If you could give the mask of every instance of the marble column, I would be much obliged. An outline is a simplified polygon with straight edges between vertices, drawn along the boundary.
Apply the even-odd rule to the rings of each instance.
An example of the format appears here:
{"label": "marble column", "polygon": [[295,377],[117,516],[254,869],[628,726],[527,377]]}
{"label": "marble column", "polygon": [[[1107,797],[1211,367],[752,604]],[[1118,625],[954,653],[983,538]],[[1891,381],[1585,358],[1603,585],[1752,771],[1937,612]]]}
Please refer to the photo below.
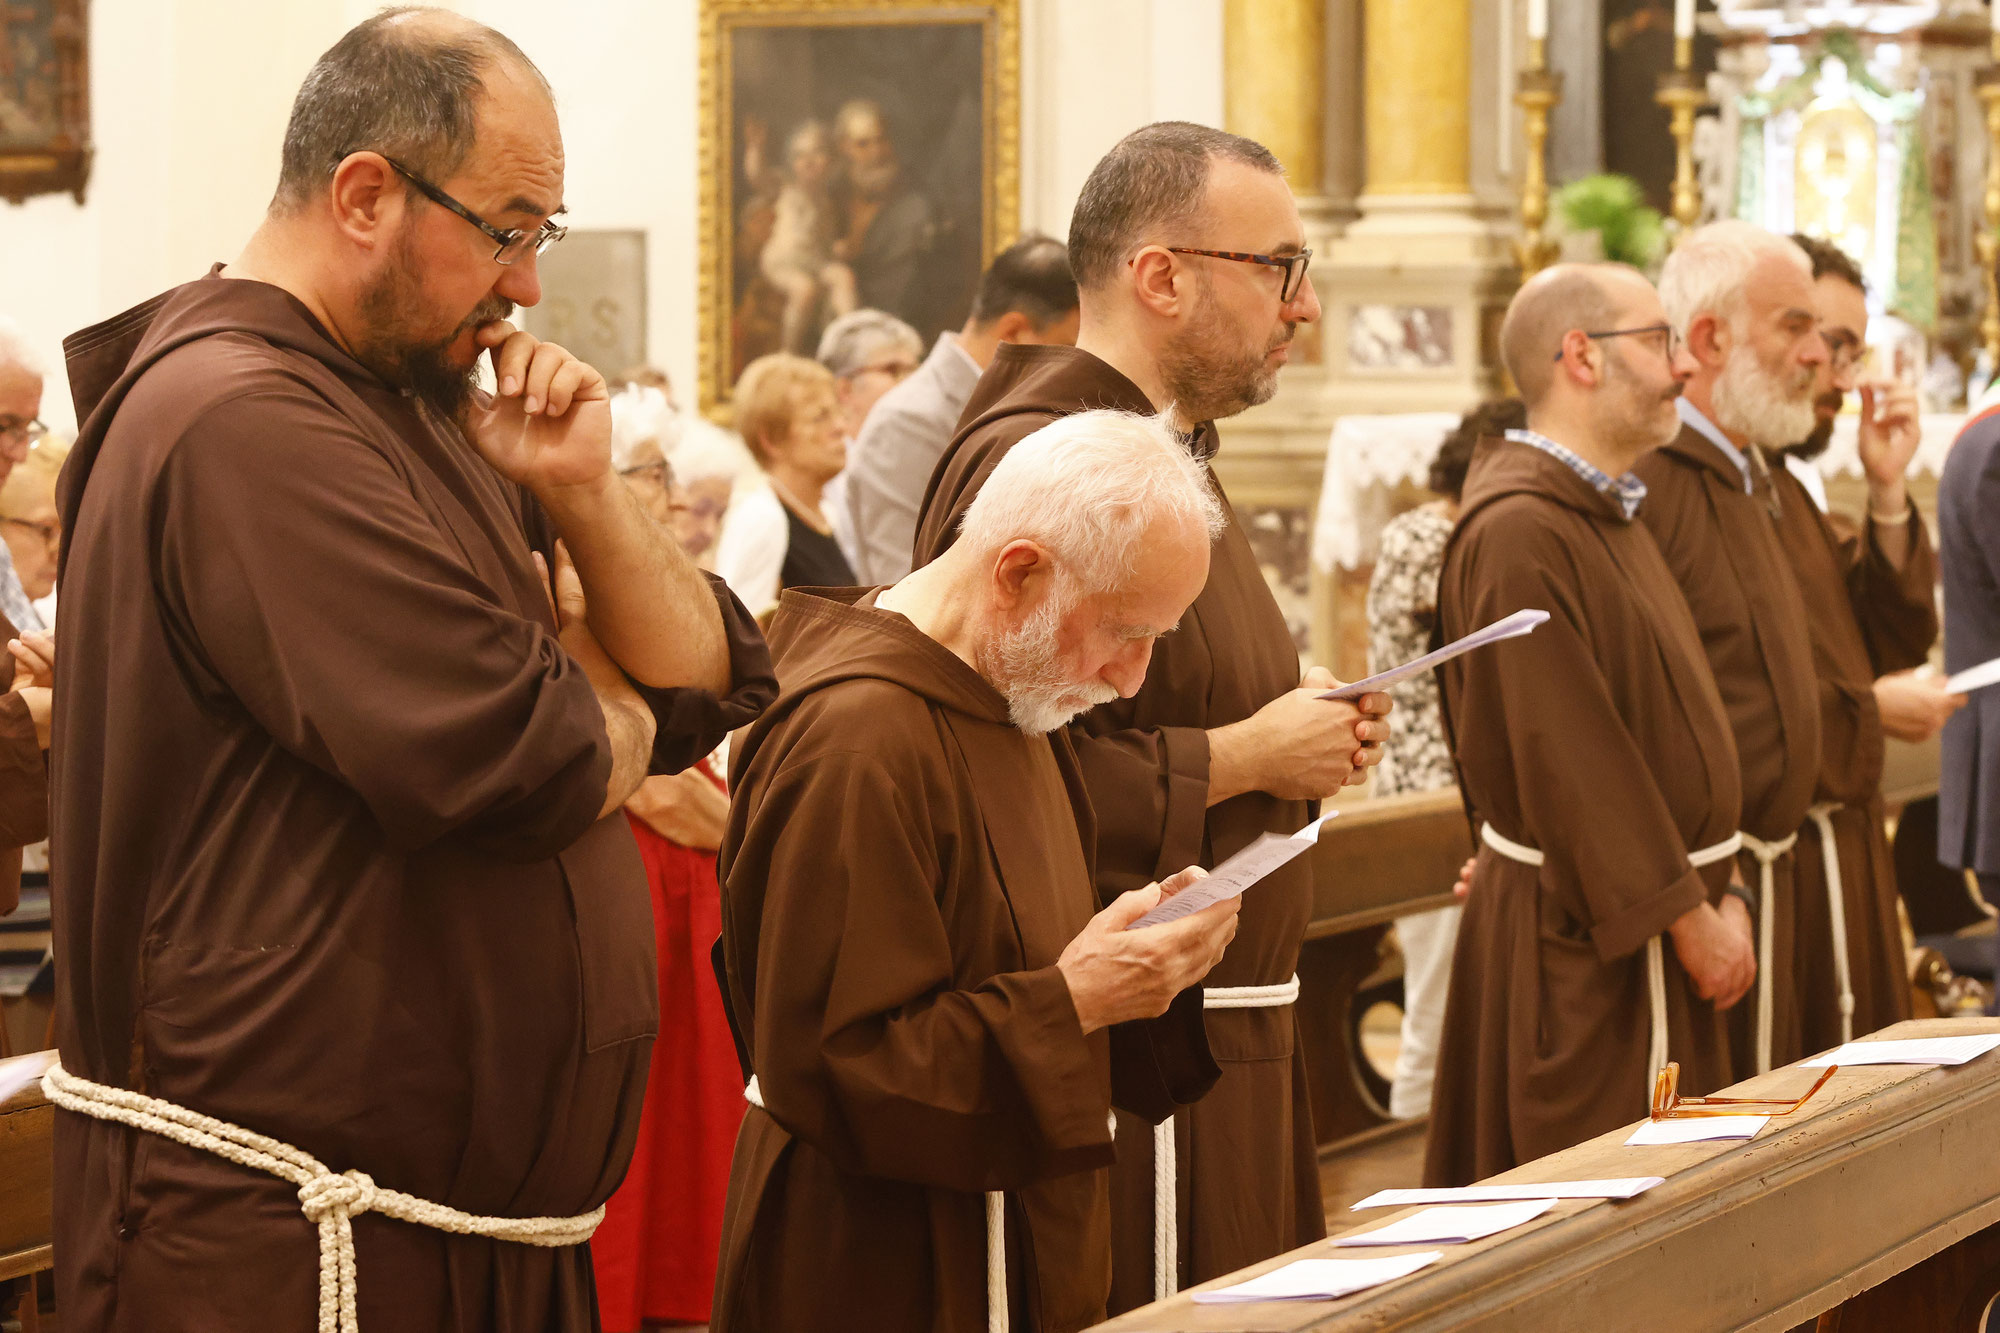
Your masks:
{"label": "marble column", "polygon": [[1285,166],[1294,192],[1303,198],[1319,197],[1324,187],[1325,54],[1326,26],[1325,0],[1224,0],[1225,128],[1265,144]]}

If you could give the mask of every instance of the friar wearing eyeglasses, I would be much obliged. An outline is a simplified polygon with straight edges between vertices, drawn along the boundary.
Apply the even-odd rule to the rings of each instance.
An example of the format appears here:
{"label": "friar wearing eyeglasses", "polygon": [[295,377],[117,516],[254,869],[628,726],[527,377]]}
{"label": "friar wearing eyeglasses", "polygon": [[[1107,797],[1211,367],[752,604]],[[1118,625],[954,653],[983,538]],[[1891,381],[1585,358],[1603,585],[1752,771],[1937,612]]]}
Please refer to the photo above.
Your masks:
{"label": "friar wearing eyeglasses", "polygon": [[[1792,445],[1767,451],[1781,512],[1776,529],[1807,606],[1821,717],[1821,754],[1817,786],[1796,849],[1796,971],[1804,1051],[1820,1051],[1910,1017],[1910,993],[1897,906],[1897,887],[1880,790],[1887,735],[1918,742],[1933,738],[1965,698],[1946,692],[1942,680],[1906,674],[1925,661],[1939,631],[1935,594],[1939,567],[1924,523],[1903,480],[1921,438],[1916,390],[1908,384],[1860,377],[1868,319],[1864,274],[1850,257],[1827,241],[1795,235],[1812,264],[1819,319],[1829,354],[1815,385],[1813,429]],[[1855,450],[1869,487],[1864,525],[1859,532],[1838,528],[1825,511],[1824,485],[1812,463],[1828,447],[1837,415],[1860,380]]]}
{"label": "friar wearing eyeglasses", "polygon": [[1820,703],[1806,604],[1780,535],[1783,506],[1763,447],[1801,440],[1813,425],[1816,385],[1828,357],[1808,258],[1790,239],[1732,219],[1695,230],[1670,255],[1659,280],[1662,305],[1696,365],[1680,402],[1682,428],[1676,440],[1638,466],[1651,497],[1641,519],[1652,531],[1694,615],[1736,737],[1744,798],[1737,875],[1755,901],[1759,973],[1755,993],[1733,1018],[1737,1074],[1745,1076],[1789,1063],[1805,1054],[1796,981],[1797,838],[1814,799],[1820,760]]}
{"label": "friar wearing eyeglasses", "polygon": [[[66,1327],[96,1332],[177,1326],[232,1333],[313,1326],[535,1333],[597,1326],[587,1239],[630,1158],[659,1011],[651,898],[621,806],[649,772],[683,769],[776,695],[768,656],[745,610],[685,558],[612,471],[608,394],[596,371],[503,319],[539,298],[536,251],[559,236],[564,153],[549,89],[518,48],[497,32],[440,10],[389,10],[351,30],[312,67],[295,103],[270,213],[235,261],[68,340],[72,391],[85,424],[62,482],[64,651],[59,655],[53,800],[60,1063],[43,1084],[55,1105],[57,1279]],[[498,393],[475,393],[471,372],[490,355]]]}
{"label": "friar wearing eyeglasses", "polygon": [[[918,524],[914,564],[924,566],[952,543],[962,517],[993,469],[1024,436],[1060,416],[1102,406],[1146,413],[1171,409],[1191,452],[1207,464],[1220,444],[1214,422],[1269,399],[1299,325],[1319,319],[1299,214],[1277,160],[1259,143],[1205,127],[1168,121],[1134,131],[1111,150],[1084,182],[1068,242],[1080,298],[1080,330],[1075,347],[1003,345],[982,376],[931,481]],[[1317,698],[1336,682],[1323,668],[1300,675],[1297,647],[1233,510],[1202,590],[1176,631],[1157,643],[1150,672],[1130,695],[1092,709],[1069,727],[1096,817],[1098,882],[1108,896],[1139,888],[1192,863],[1211,866],[1265,833],[1291,833],[1309,821],[1313,802],[1363,778],[1389,734],[1387,694],[1369,694],[1356,706]],[[1295,1017],[1296,965],[1314,895],[1307,857],[1261,881],[1244,899],[1239,934],[1206,983],[1207,1025],[1222,1079],[1199,1103],[1159,1128],[1122,1117],[1114,1176],[1114,1312],[1254,1263],[1325,1234],[1316,1144]]]}
{"label": "friar wearing eyeglasses", "polygon": [[1441,694],[1465,803],[1480,839],[1451,973],[1424,1170],[1431,1185],[1462,1185],[1562,1149],[1645,1115],[1659,1069],[1675,1061],[1686,1093],[1710,1093],[1731,1080],[1727,1008],[1747,991],[1755,975],[1748,910],[1730,888],[1741,792],[1731,729],[1695,624],[1643,516],[1655,497],[1631,469],[1677,434],[1676,399],[1692,365],[1673,339],[1652,285],[1627,267],[1561,265],[1537,275],[1513,298],[1502,329],[1502,354],[1528,408],[1528,427],[1477,447],[1439,581],[1440,633],[1452,639],[1526,607],[1551,615],[1531,636],[1458,658],[1440,670]]}

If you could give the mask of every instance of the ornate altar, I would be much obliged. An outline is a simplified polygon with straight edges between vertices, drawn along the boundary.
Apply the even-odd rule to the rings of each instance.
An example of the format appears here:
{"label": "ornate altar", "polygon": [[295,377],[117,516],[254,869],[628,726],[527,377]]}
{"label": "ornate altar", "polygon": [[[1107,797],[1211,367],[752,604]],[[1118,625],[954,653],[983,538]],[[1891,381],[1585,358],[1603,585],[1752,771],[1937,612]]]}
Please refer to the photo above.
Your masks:
{"label": "ornate altar", "polygon": [[1962,407],[1962,387],[1950,370],[1972,369],[1986,284],[1976,249],[1982,200],[1960,164],[1982,161],[1987,147],[1975,76],[1989,64],[1990,11],[1972,0],[1878,0],[1841,4],[1720,0],[1710,24],[1720,40],[1717,71],[1709,83],[1716,124],[1698,142],[1711,209],[1785,232],[1800,231],[1832,240],[1861,262],[1870,282],[1872,311],[1895,322],[1873,331],[1872,342],[1906,342],[1936,373],[1924,386],[1934,411]]}

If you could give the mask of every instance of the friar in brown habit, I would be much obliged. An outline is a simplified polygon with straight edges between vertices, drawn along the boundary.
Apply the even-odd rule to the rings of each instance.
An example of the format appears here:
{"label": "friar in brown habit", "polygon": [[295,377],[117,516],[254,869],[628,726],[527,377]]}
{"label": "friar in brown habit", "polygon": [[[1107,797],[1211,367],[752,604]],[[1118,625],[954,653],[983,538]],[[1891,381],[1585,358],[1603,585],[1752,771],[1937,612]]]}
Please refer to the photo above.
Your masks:
{"label": "friar in brown habit", "polygon": [[1667,1059],[1680,1063],[1682,1089],[1707,1092],[1729,1081],[1728,1007],[1754,980],[1749,911],[1728,886],[1739,812],[1737,764],[1729,728],[1692,619],[1642,518],[1653,497],[1629,470],[1678,429],[1673,402],[1689,369],[1649,283],[1620,266],[1559,266],[1532,279],[1512,301],[1502,332],[1504,357],[1529,409],[1528,429],[1483,442],[1473,460],[1440,580],[1439,615],[1447,639],[1530,607],[1551,615],[1532,635],[1456,659],[1440,673],[1463,794],[1481,840],[1453,964],[1427,1147],[1426,1180],[1458,1186],[1574,1144],[1644,1115],[1656,1071]]}
{"label": "friar in brown habit", "polygon": [[771,627],[782,693],[737,752],[731,818],[721,854],[728,994],[755,1073],[733,1167],[713,1323],[718,1332],[978,1333],[992,1326],[1061,1333],[1101,1321],[1111,1282],[1109,1181],[1115,1104],[1157,1121],[1213,1084],[1197,983],[1234,933],[1238,899],[1228,899],[1170,923],[1125,929],[1162,898],[1157,885],[1119,895],[1100,911],[1091,868],[1090,807],[1063,724],[1088,705],[1138,691],[1156,640],[1171,633],[1204,583],[1223,512],[1172,430],[1157,418],[1102,411],[1069,417],[1027,438],[996,471],[949,550],[886,591],[788,592]]}
{"label": "friar in brown habit", "polygon": [[[981,379],[929,487],[918,528],[916,564],[942,552],[992,469],[1021,438],[1057,417],[1085,409],[1172,410],[1205,469],[1219,444],[1213,421],[1270,398],[1297,325],[1319,318],[1298,212],[1275,159],[1259,144],[1205,127],[1168,122],[1137,130],[1111,149],[1083,185],[1068,241],[1080,292],[1081,328],[1076,348],[1004,346]],[[1130,890],[1194,862],[1209,866],[1267,832],[1291,833],[1310,820],[1311,802],[1361,778],[1387,734],[1387,695],[1368,695],[1357,709],[1316,698],[1334,679],[1317,668],[1301,682],[1296,647],[1241,527],[1211,480],[1229,518],[1204,587],[1177,633],[1164,641],[1142,689],[1085,714],[1070,730],[1096,817],[1098,876],[1109,891]],[[1136,1121],[1121,1128],[1115,1180],[1118,1220],[1114,1311],[1256,1262],[1325,1234],[1315,1140],[1294,1016],[1295,966],[1312,903],[1312,872],[1303,857],[1261,883],[1245,900],[1239,936],[1210,980],[1208,1030],[1223,1076],[1208,1098],[1150,1138]]]}
{"label": "friar in brown habit", "polygon": [[[236,261],[69,340],[71,383],[84,426],[61,485],[64,575],[52,777],[60,1066],[46,1084],[56,1102],[56,1266],[66,1329],[267,1333],[316,1327],[534,1333],[596,1326],[587,1237],[631,1155],[658,1012],[650,894],[620,805],[647,773],[689,765],[775,694],[767,653],[741,605],[687,562],[611,470],[609,395],[595,370],[504,322],[513,305],[539,299],[534,256],[563,200],[561,137],[546,87],[500,34],[439,11],[388,11],[351,31],[319,60],[298,97],[272,211]],[[255,1159],[172,1121],[177,1107],[277,1141]],[[474,394],[469,373],[490,352],[498,396]]]}
{"label": "friar in brown habit", "polygon": [[1791,241],[1748,223],[1732,220],[1699,228],[1679,244],[1660,275],[1661,304],[1697,366],[1680,401],[1681,431],[1670,444],[1638,465],[1650,497],[1640,519],[1652,531],[1693,614],[1731,724],[1741,768],[1743,846],[1736,873],[1756,899],[1759,972],[1756,993],[1732,1021],[1739,1077],[1788,1063],[1804,1054],[1795,976],[1796,842],[1818,785],[1821,709],[1805,602],[1779,536],[1780,501],[1760,444],[1798,440],[1811,428],[1814,383],[1828,355],[1820,333],[1809,262]]}
{"label": "friar in brown habit", "polygon": [[1915,388],[1892,380],[1862,384],[1856,448],[1869,487],[1865,521],[1859,534],[1838,529],[1824,510],[1824,488],[1811,461],[1822,454],[1863,357],[1868,316],[1863,275],[1851,259],[1827,241],[1794,236],[1812,263],[1819,321],[1830,354],[1815,386],[1816,423],[1802,442],[1771,454],[1771,474],[1781,509],[1777,530],[1806,604],[1822,713],[1819,781],[1797,849],[1796,968],[1804,1051],[1820,1051],[1910,1016],[1910,994],[1880,787],[1885,732],[1913,742],[1930,739],[1963,699],[1946,692],[1941,681],[1907,674],[1926,659],[1938,632],[1935,555],[1921,516],[1908,495],[1903,476],[1921,438]]}

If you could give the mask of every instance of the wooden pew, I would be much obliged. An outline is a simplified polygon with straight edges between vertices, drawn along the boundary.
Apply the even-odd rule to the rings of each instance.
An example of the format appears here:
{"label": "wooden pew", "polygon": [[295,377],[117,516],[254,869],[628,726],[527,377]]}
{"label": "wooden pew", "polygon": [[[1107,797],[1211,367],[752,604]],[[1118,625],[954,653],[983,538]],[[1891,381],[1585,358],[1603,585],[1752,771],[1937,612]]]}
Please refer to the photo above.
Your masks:
{"label": "wooden pew", "polygon": [[[53,1267],[52,1235],[53,1131],[54,1109],[44,1100],[38,1083],[33,1083],[0,1105],[0,1318],[6,1317],[15,1298],[20,1298],[19,1317],[26,1333],[32,1333],[40,1326],[34,1292],[35,1275]],[[0,1072],[29,1066],[44,1067],[54,1058],[51,1051],[0,1060]]]}
{"label": "wooden pew", "polygon": [[[1565,1201],[1524,1227],[1468,1245],[1440,1247],[1445,1257],[1416,1275],[1336,1302],[1202,1306],[1179,1295],[1098,1326],[1109,1333],[1414,1333],[1644,1329],[1784,1333],[1816,1319],[1820,1333],[1977,1333],[1986,1303],[2000,1287],[2000,1051],[1953,1070],[1890,1066],[1843,1068],[1807,1106],[1748,1143],[1626,1148],[1627,1127],[1494,1178],[1503,1182],[1659,1175],[1665,1183],[1627,1202]],[[2000,1031],[2000,1019],[1903,1022],[1878,1035],[1886,1038]],[[1736,1085],[1740,1096],[1797,1095],[1816,1074],[1793,1066]],[[1296,1259],[1340,1257],[1320,1242],[1207,1285],[1228,1285]],[[1346,1214],[1338,1231],[1370,1229],[1414,1210],[1378,1209]]]}
{"label": "wooden pew", "polygon": [[1452,904],[1451,886],[1470,851],[1470,839],[1456,788],[1340,802],[1341,817],[1327,822],[1311,855],[1314,872],[1314,907],[1298,966],[1301,988],[1297,1011],[1305,1052],[1317,1139],[1323,1150],[1332,1150],[1386,1124],[1387,1118],[1355,1040],[1355,998],[1378,973],[1387,928],[1395,918]]}

